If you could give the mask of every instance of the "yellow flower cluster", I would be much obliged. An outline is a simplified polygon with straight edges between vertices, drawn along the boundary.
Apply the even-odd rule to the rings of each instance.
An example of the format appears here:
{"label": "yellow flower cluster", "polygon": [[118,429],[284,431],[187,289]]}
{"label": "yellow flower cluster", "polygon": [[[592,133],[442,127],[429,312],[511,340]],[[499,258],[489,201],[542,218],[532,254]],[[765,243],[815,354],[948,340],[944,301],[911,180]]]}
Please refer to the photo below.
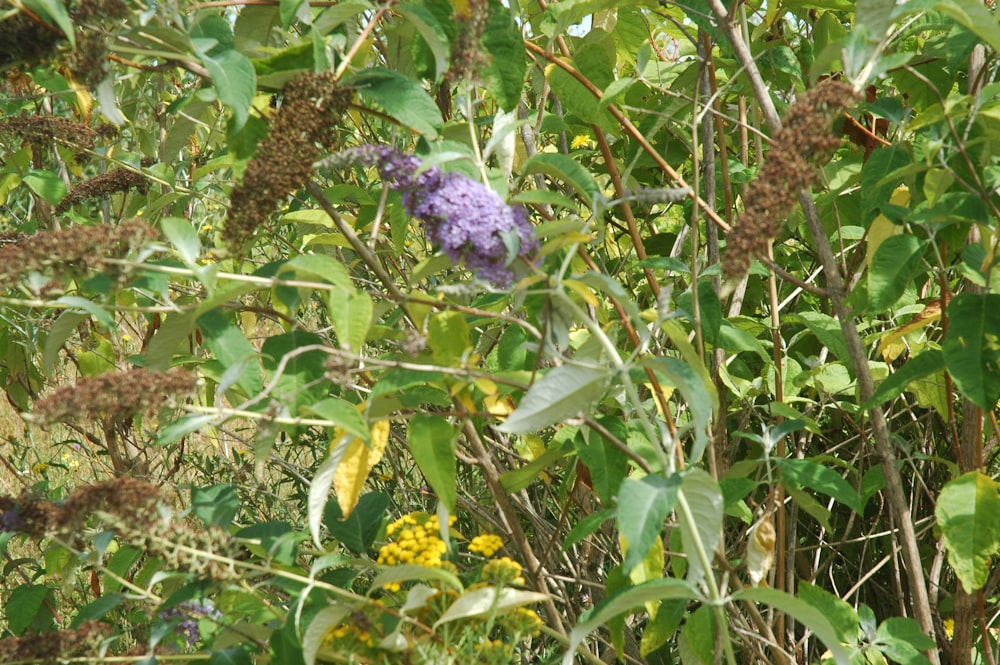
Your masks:
{"label": "yellow flower cluster", "polygon": [[512,645],[501,640],[485,640],[476,644],[474,649],[481,663],[491,664],[496,663],[509,663],[513,655],[513,649]]}
{"label": "yellow flower cluster", "polygon": [[499,585],[515,585],[519,586],[525,584],[525,580],[522,575],[522,568],[520,564],[508,557],[502,557],[502,558],[489,561],[484,566],[482,572],[482,577],[484,581]]}
{"label": "yellow flower cluster", "polygon": [[523,607],[518,607],[499,618],[503,626],[508,632],[516,636],[537,636],[540,632],[543,625],[543,621],[535,611],[531,609]]}
{"label": "yellow flower cluster", "polygon": [[493,556],[499,550],[503,547],[503,541],[499,536],[492,534],[484,534],[472,538],[468,547],[469,552],[478,553],[488,558]]}
{"label": "yellow flower cluster", "polygon": [[[379,549],[378,563],[386,565],[415,564],[430,567],[441,567],[442,557],[447,551],[447,545],[438,535],[438,521],[435,517],[419,523],[413,515],[405,515],[387,526],[386,533],[391,540]],[[450,517],[449,525],[455,519]]]}
{"label": "yellow flower cluster", "polygon": [[366,630],[358,628],[350,624],[341,624],[327,633],[324,640],[327,647],[343,648],[345,641],[355,642],[361,645],[371,648],[375,647],[375,642],[370,632]]}

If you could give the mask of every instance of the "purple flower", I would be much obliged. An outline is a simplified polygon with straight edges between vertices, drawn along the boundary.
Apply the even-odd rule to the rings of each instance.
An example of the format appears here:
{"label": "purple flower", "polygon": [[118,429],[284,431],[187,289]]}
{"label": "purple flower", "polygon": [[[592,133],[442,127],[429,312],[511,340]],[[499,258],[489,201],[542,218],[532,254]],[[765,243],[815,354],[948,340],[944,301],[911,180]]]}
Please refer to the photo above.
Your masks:
{"label": "purple flower", "polygon": [[18,532],[25,526],[17,508],[11,508],[0,513],[0,533]]}
{"label": "purple flower", "polygon": [[195,646],[201,639],[199,627],[199,618],[202,617],[217,621],[222,618],[222,613],[209,601],[201,602],[190,599],[159,613],[160,621],[176,622],[173,628],[174,634],[183,638],[189,648]]}
{"label": "purple flower", "polygon": [[366,145],[342,152],[325,161],[328,166],[364,165],[377,167],[383,179],[401,194],[405,208],[410,215],[424,221],[427,236],[431,243],[439,248],[455,263],[465,263],[482,278],[500,286],[508,286],[515,278],[510,266],[516,258],[529,258],[538,251],[539,245],[525,209],[519,206],[509,206],[493,190],[479,182],[457,172],[444,173],[435,166],[420,171],[421,162],[417,157],[402,153],[388,146]]}

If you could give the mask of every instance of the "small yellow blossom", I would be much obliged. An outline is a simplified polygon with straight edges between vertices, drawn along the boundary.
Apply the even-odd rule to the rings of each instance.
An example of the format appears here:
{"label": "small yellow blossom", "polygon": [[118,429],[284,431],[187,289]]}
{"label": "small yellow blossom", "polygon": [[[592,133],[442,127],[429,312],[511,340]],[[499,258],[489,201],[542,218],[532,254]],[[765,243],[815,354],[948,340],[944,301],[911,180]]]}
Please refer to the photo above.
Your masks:
{"label": "small yellow blossom", "polygon": [[482,575],[483,579],[492,583],[502,585],[525,585],[525,580],[521,574],[523,569],[520,564],[506,556],[501,558],[489,561],[483,568]]}
{"label": "small yellow blossom", "polygon": [[574,137],[571,143],[570,147],[575,150],[588,147],[591,145],[591,138],[585,134],[581,134]]}
{"label": "small yellow blossom", "polygon": [[503,541],[499,536],[492,534],[485,534],[474,537],[471,541],[468,547],[469,552],[478,553],[488,558],[493,556],[499,550],[503,547]]}
{"label": "small yellow blossom", "polygon": [[32,466],[32,472],[37,475],[40,475],[50,468],[50,465],[47,463],[37,463]]}

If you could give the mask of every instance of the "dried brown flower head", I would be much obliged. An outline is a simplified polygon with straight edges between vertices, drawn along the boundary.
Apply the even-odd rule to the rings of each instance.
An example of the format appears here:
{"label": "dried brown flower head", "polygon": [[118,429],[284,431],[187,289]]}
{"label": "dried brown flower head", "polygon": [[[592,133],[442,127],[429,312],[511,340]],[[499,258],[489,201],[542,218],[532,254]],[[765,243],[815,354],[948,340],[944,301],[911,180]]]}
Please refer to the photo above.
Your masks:
{"label": "dried brown flower head", "polygon": [[[76,49],[66,53],[65,62],[73,77],[91,87],[100,82],[107,74],[106,68],[108,35],[104,25],[127,15],[127,6],[123,0],[83,0],[69,6],[69,13],[74,26]],[[66,37],[59,27],[44,22],[38,17],[25,11],[21,11],[0,21],[0,69],[35,65],[55,58]]]}
{"label": "dried brown flower head", "polygon": [[78,161],[86,161],[86,152],[94,148],[97,132],[88,126],[63,117],[22,113],[21,115],[10,117],[0,121],[0,135],[18,135],[31,144],[38,146],[46,146],[54,142],[71,147],[75,150]]}
{"label": "dried brown flower head", "polygon": [[122,423],[135,416],[162,407],[169,399],[185,397],[195,390],[197,383],[197,376],[181,367],[162,372],[136,368],[125,372],[108,372],[81,380],[74,385],[63,386],[35,403],[31,419],[43,426],[55,423],[98,419],[107,424]]}
{"label": "dried brown flower head", "polygon": [[451,64],[446,77],[449,82],[456,82],[466,77],[475,79],[481,70],[488,65],[488,56],[482,45],[482,39],[489,16],[489,0],[468,0],[461,11],[456,11],[453,18],[459,26],[458,33],[453,44]]}
{"label": "dried brown flower head", "polygon": [[818,165],[829,159],[841,143],[841,138],[833,133],[833,122],[856,102],[856,96],[850,84],[828,78],[804,93],[790,106],[782,128],[775,133],[770,150],[756,180],[751,185],[745,208],[733,230],[729,234],[722,268],[728,277],[738,277],[746,273],[753,258],[765,250],[770,239],[779,233],[784,220],[797,203],[798,192],[818,182]]}
{"label": "dried brown flower head", "polygon": [[[55,214],[61,214],[78,203],[91,198],[110,195],[114,193],[128,191],[131,187],[144,194],[149,190],[149,180],[139,171],[119,167],[107,172],[74,185],[55,209]],[[147,160],[143,160],[143,166],[149,165]]]}
{"label": "dried brown flower head", "polygon": [[96,654],[100,651],[100,643],[110,634],[111,625],[97,621],[86,621],[75,628],[46,633],[42,636],[31,634],[20,637],[8,637],[0,640],[0,663],[31,663],[41,665],[46,665]]}
{"label": "dried brown flower head", "polygon": [[258,145],[255,157],[248,163],[242,182],[233,189],[223,235],[230,250],[239,252],[252,237],[256,229],[265,225],[271,212],[289,195],[301,187],[312,171],[312,165],[323,149],[331,149],[337,124],[350,100],[352,90],[338,87],[333,72],[305,74],[289,82],[283,89],[283,101],[275,116],[267,137]]}
{"label": "dried brown flower head", "polygon": [[19,235],[11,237],[9,242],[0,245],[0,279],[17,280],[31,273],[47,273],[57,276],[79,276],[90,270],[103,270],[114,274],[119,267],[106,264],[105,258],[124,256],[128,251],[157,236],[156,231],[140,219],[127,219],[114,226],[101,225],[74,226],[58,231],[44,232],[29,236]]}

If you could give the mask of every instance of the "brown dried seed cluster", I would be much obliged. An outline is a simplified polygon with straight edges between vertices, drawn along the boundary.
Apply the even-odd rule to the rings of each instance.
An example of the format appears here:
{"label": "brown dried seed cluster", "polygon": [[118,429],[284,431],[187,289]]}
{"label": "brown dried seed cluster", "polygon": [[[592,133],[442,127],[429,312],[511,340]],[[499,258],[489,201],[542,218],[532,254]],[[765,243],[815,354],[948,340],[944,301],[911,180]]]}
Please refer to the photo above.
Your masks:
{"label": "brown dried seed cluster", "polygon": [[728,277],[739,277],[746,273],[753,258],[765,250],[770,239],[779,233],[784,220],[797,203],[798,192],[817,183],[819,179],[817,166],[830,158],[841,143],[841,138],[833,132],[833,122],[855,103],[857,98],[851,85],[828,78],[802,95],[790,106],[782,128],[775,133],[771,148],[757,178],[751,186],[746,206],[732,232],[727,235],[723,269]]}
{"label": "brown dried seed cluster", "polygon": [[271,212],[289,195],[302,187],[312,170],[312,165],[323,149],[331,149],[334,137],[334,131],[351,98],[351,90],[338,87],[333,72],[305,74],[289,82],[283,90],[283,103],[275,115],[268,135],[258,146],[255,157],[248,164],[241,184],[234,187],[224,231],[225,240],[231,250],[239,252],[252,237],[256,229],[265,225]]}
{"label": "brown dried seed cluster", "polygon": [[57,502],[43,500],[26,491],[18,497],[0,496],[0,513],[4,518],[0,527],[0,531],[24,533],[36,538],[58,533],[75,539],[80,534],[89,517],[96,512],[117,516],[121,521],[131,524],[134,529],[149,530],[157,518],[158,488],[145,481],[128,477],[119,477],[99,483],[76,488],[65,501]]}
{"label": "brown dried seed cluster", "polygon": [[[75,27],[76,49],[67,54],[65,61],[74,78],[92,86],[104,79],[108,40],[101,27],[102,23],[124,17],[127,13],[127,6],[124,0],[83,0],[70,7],[69,13]],[[65,39],[63,32],[56,26],[43,23],[36,17],[22,11],[0,22],[0,69],[38,64],[52,57]]]}
{"label": "brown dried seed cluster", "polygon": [[39,665],[46,665],[95,654],[99,651],[101,642],[110,634],[111,625],[97,621],[88,621],[81,624],[76,628],[47,633],[43,636],[31,635],[20,637],[10,637],[0,640],[0,663],[31,663]]}
{"label": "brown dried seed cluster", "polygon": [[160,407],[169,399],[187,396],[195,390],[197,383],[196,375],[182,368],[174,368],[166,372],[160,372],[137,368],[123,372],[108,372],[81,380],[74,385],[61,387],[35,403],[32,417],[34,421],[44,426],[56,423],[99,418],[106,424],[123,422],[134,416]]}
{"label": "brown dried seed cluster", "polygon": [[457,12],[453,17],[460,27],[454,43],[451,64],[447,74],[447,80],[454,82],[466,77],[475,79],[482,69],[488,65],[488,56],[482,45],[482,38],[489,15],[489,5],[488,0],[469,0],[464,12]]}
{"label": "brown dried seed cluster", "polygon": [[114,226],[101,225],[74,226],[58,231],[44,232],[29,236],[12,235],[5,244],[0,244],[0,278],[14,280],[34,272],[73,276],[83,274],[90,270],[103,270],[112,268],[104,264],[106,258],[124,256],[128,251],[157,236],[156,231],[140,219],[127,219]]}
{"label": "brown dried seed cluster", "polygon": [[[141,172],[124,168],[117,168],[74,185],[55,209],[55,214],[61,214],[76,204],[88,199],[100,196],[104,196],[119,192],[124,192],[134,188],[141,193],[145,194],[149,188],[149,182]],[[144,166],[149,165],[144,159]]]}
{"label": "brown dried seed cluster", "polygon": [[0,120],[0,135],[19,135],[26,141],[35,145],[50,145],[53,141],[75,148],[78,161],[86,160],[86,151],[93,149],[98,132],[86,125],[62,117],[42,115],[23,114]]}

